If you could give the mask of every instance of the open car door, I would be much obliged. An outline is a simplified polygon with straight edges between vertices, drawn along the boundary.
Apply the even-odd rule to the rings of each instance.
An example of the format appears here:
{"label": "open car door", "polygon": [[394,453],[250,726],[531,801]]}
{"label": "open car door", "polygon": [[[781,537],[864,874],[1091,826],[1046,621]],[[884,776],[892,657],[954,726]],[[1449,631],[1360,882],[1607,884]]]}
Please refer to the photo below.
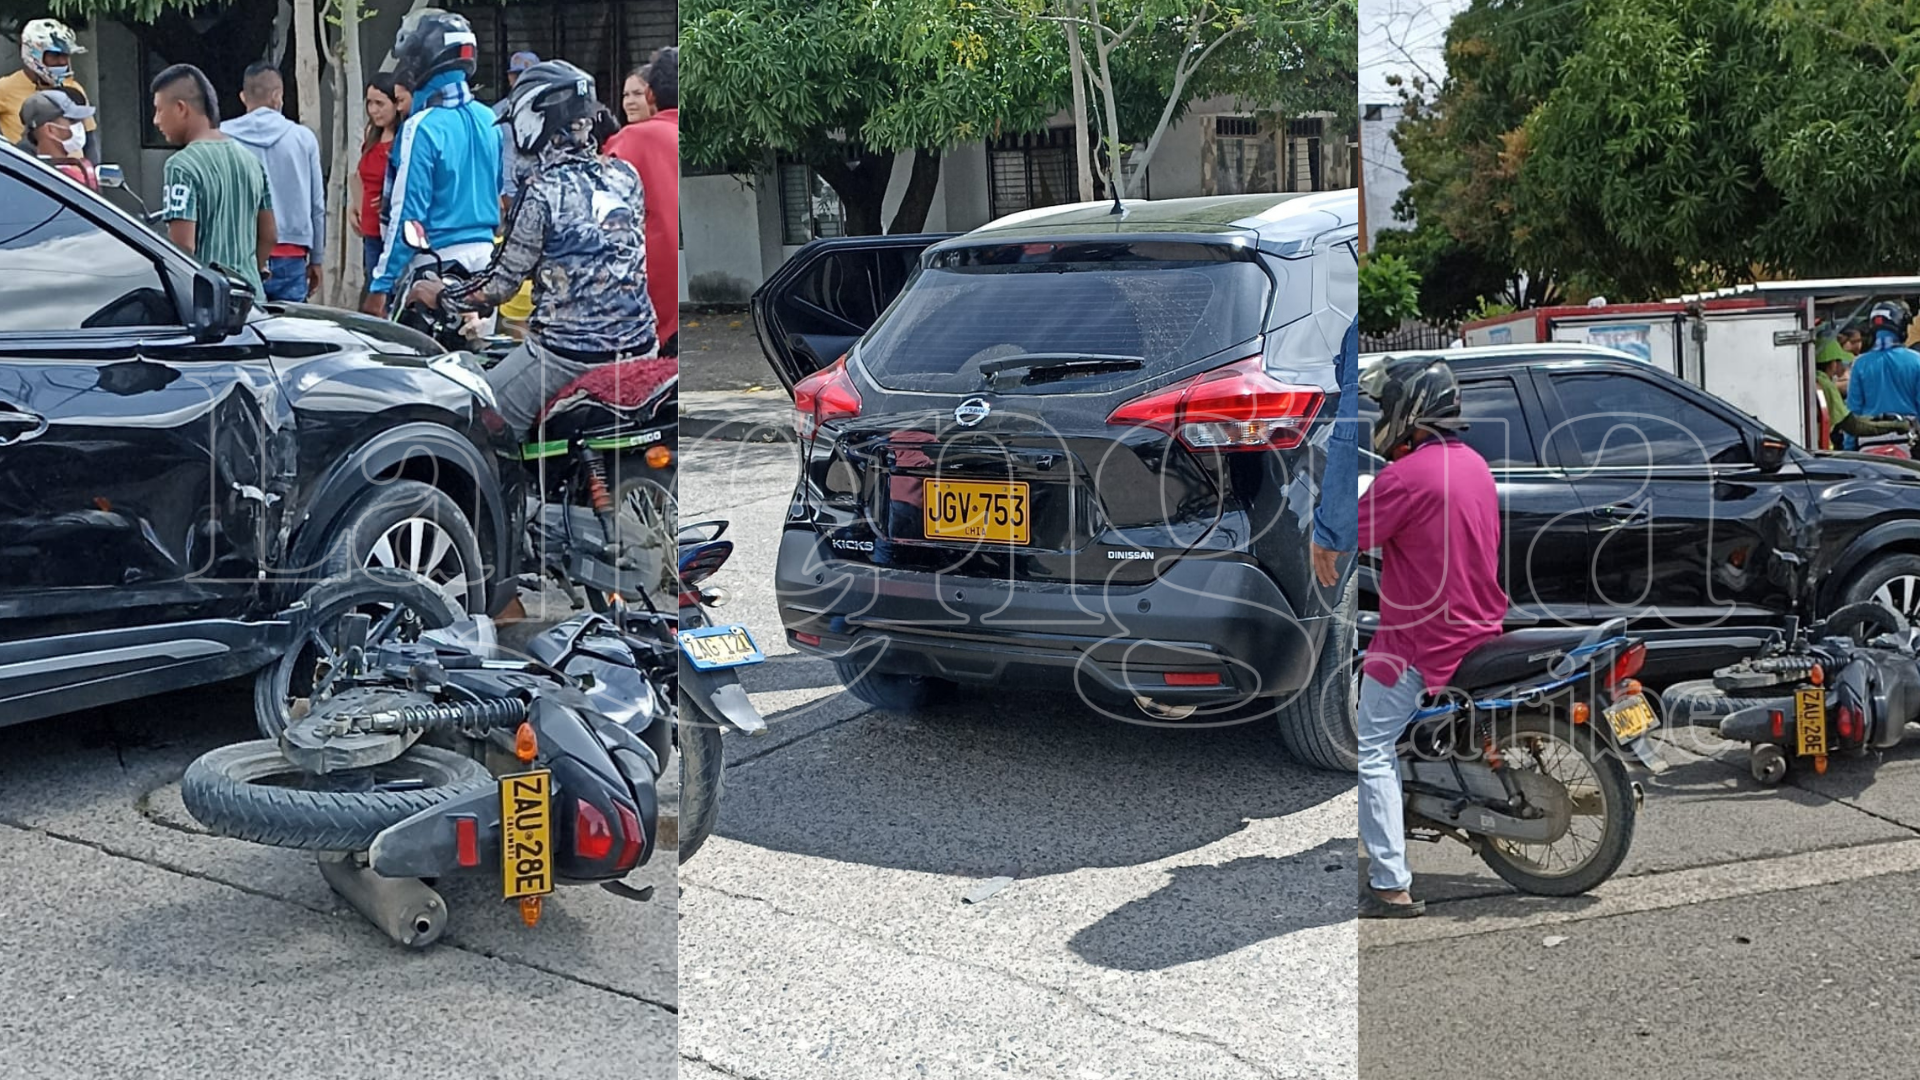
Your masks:
{"label": "open car door", "polygon": [[922,251],[954,234],[918,234],[833,238],[812,241],[797,251],[751,296],[751,313],[762,349],[789,395],[798,381],[832,363],[866,332],[902,290],[918,264]]}

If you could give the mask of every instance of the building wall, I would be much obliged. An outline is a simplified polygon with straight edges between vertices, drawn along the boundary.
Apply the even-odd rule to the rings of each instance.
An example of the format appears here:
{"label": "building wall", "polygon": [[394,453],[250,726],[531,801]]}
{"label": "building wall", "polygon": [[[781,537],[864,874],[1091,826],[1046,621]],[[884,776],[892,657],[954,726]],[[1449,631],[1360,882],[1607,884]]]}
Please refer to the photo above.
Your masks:
{"label": "building wall", "polygon": [[[1394,221],[1393,205],[1408,185],[1400,154],[1391,137],[1391,132],[1401,118],[1401,108],[1396,105],[1363,105],[1361,126],[1362,156],[1365,185],[1366,217],[1369,247],[1381,228],[1406,227],[1407,223]],[[1378,119],[1365,119],[1371,115],[1377,115]]]}
{"label": "building wall", "polygon": [[[761,192],[767,185],[764,176],[752,187],[732,175],[684,176],[681,181],[680,200],[686,268],[683,279],[688,298],[698,302],[743,302],[769,271],[761,239]],[[777,206],[774,226],[777,238]]]}

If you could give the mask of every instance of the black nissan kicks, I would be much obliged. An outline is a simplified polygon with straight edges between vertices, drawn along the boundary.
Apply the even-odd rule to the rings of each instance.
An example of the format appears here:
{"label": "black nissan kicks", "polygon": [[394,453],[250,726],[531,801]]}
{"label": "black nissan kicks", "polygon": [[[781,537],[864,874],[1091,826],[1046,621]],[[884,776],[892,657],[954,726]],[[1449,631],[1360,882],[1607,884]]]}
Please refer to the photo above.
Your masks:
{"label": "black nissan kicks", "polygon": [[467,357],[445,355],[430,339],[387,323],[296,304],[255,309],[247,288],[194,262],[132,217],[12,147],[0,147],[0,723],[21,721],[246,674],[283,653],[293,630],[283,614],[316,580],[375,563],[403,567],[429,577],[454,606],[476,611],[512,598],[520,508],[517,467],[506,467],[490,393]]}
{"label": "black nissan kicks", "polygon": [[776,583],[782,621],[797,649],[833,659],[852,694],[881,708],[914,709],[953,684],[1031,684],[1072,691],[1116,716],[1182,724],[1276,713],[1285,744],[1299,759],[1328,768],[1352,768],[1347,589],[1321,589],[1309,568],[1312,518],[1337,403],[1336,359],[1357,307],[1357,198],[1351,193],[1264,195],[1059,207],[1015,215],[961,236],[821,241],[802,250],[755,296],[756,329],[794,395],[802,470],[777,557]]}

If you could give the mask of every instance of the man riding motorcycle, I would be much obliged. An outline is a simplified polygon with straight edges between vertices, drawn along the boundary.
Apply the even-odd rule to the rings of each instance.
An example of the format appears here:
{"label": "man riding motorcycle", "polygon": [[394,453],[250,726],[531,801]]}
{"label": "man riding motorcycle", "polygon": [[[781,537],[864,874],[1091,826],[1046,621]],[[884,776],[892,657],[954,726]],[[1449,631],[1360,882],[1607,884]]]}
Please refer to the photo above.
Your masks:
{"label": "man riding motorcycle", "polygon": [[392,154],[397,163],[383,253],[370,284],[365,310],[375,316],[385,315],[388,295],[420,254],[405,239],[404,223],[415,220],[424,226],[428,241],[442,260],[476,273],[490,261],[500,217],[501,151],[493,111],[475,100],[468,81],[475,70],[475,36],[467,19],[444,11],[428,8],[407,17],[394,46],[396,80],[412,90],[414,111],[404,124]]}
{"label": "man riding motorcycle", "polygon": [[1372,449],[1388,463],[1361,496],[1358,509],[1359,549],[1381,551],[1380,627],[1366,650],[1356,712],[1359,758],[1360,834],[1370,856],[1369,885],[1359,901],[1362,918],[1405,918],[1422,914],[1425,906],[1410,896],[1411,875],[1406,865],[1403,798],[1395,747],[1426,693],[1447,687],[1461,661],[1477,646],[1500,634],[1509,602],[1499,582],[1500,505],[1487,462],[1456,435],[1463,428],[1457,382],[1447,363],[1430,357],[1383,360],[1361,377],[1360,390],[1379,403],[1380,417],[1372,433]]}
{"label": "man riding motorcycle", "polygon": [[545,61],[522,74],[503,117],[520,152],[537,163],[516,197],[498,255],[480,276],[450,286],[434,279],[420,282],[409,296],[415,302],[470,312],[495,307],[513,297],[530,275],[534,281],[534,307],[526,340],[487,373],[501,413],[515,434],[527,433],[552,395],[591,368],[605,363],[652,358],[657,354],[656,317],[646,289],[643,193],[636,173],[626,163],[597,157],[598,134],[612,126],[612,117],[596,98],[592,76],[564,61]]}
{"label": "man riding motorcycle", "polygon": [[1869,327],[1874,345],[1851,364],[1846,404],[1850,412],[1866,416],[1920,417],[1920,353],[1903,345],[1910,313],[1906,305],[1897,299],[1878,302],[1871,310]]}

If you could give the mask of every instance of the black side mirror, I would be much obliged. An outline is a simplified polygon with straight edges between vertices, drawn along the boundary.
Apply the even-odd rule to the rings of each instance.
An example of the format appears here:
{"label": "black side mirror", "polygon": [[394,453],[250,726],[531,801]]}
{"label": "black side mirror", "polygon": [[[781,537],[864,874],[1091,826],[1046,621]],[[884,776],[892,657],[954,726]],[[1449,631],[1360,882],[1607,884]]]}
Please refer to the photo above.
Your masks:
{"label": "black side mirror", "polygon": [[202,268],[196,271],[193,282],[191,308],[188,319],[188,327],[196,341],[204,343],[217,342],[243,328],[254,303],[250,284],[212,268]]}
{"label": "black side mirror", "polygon": [[1789,447],[1788,441],[1782,437],[1767,433],[1759,436],[1755,444],[1753,454],[1756,466],[1762,472],[1770,473],[1778,471],[1785,463]]}

